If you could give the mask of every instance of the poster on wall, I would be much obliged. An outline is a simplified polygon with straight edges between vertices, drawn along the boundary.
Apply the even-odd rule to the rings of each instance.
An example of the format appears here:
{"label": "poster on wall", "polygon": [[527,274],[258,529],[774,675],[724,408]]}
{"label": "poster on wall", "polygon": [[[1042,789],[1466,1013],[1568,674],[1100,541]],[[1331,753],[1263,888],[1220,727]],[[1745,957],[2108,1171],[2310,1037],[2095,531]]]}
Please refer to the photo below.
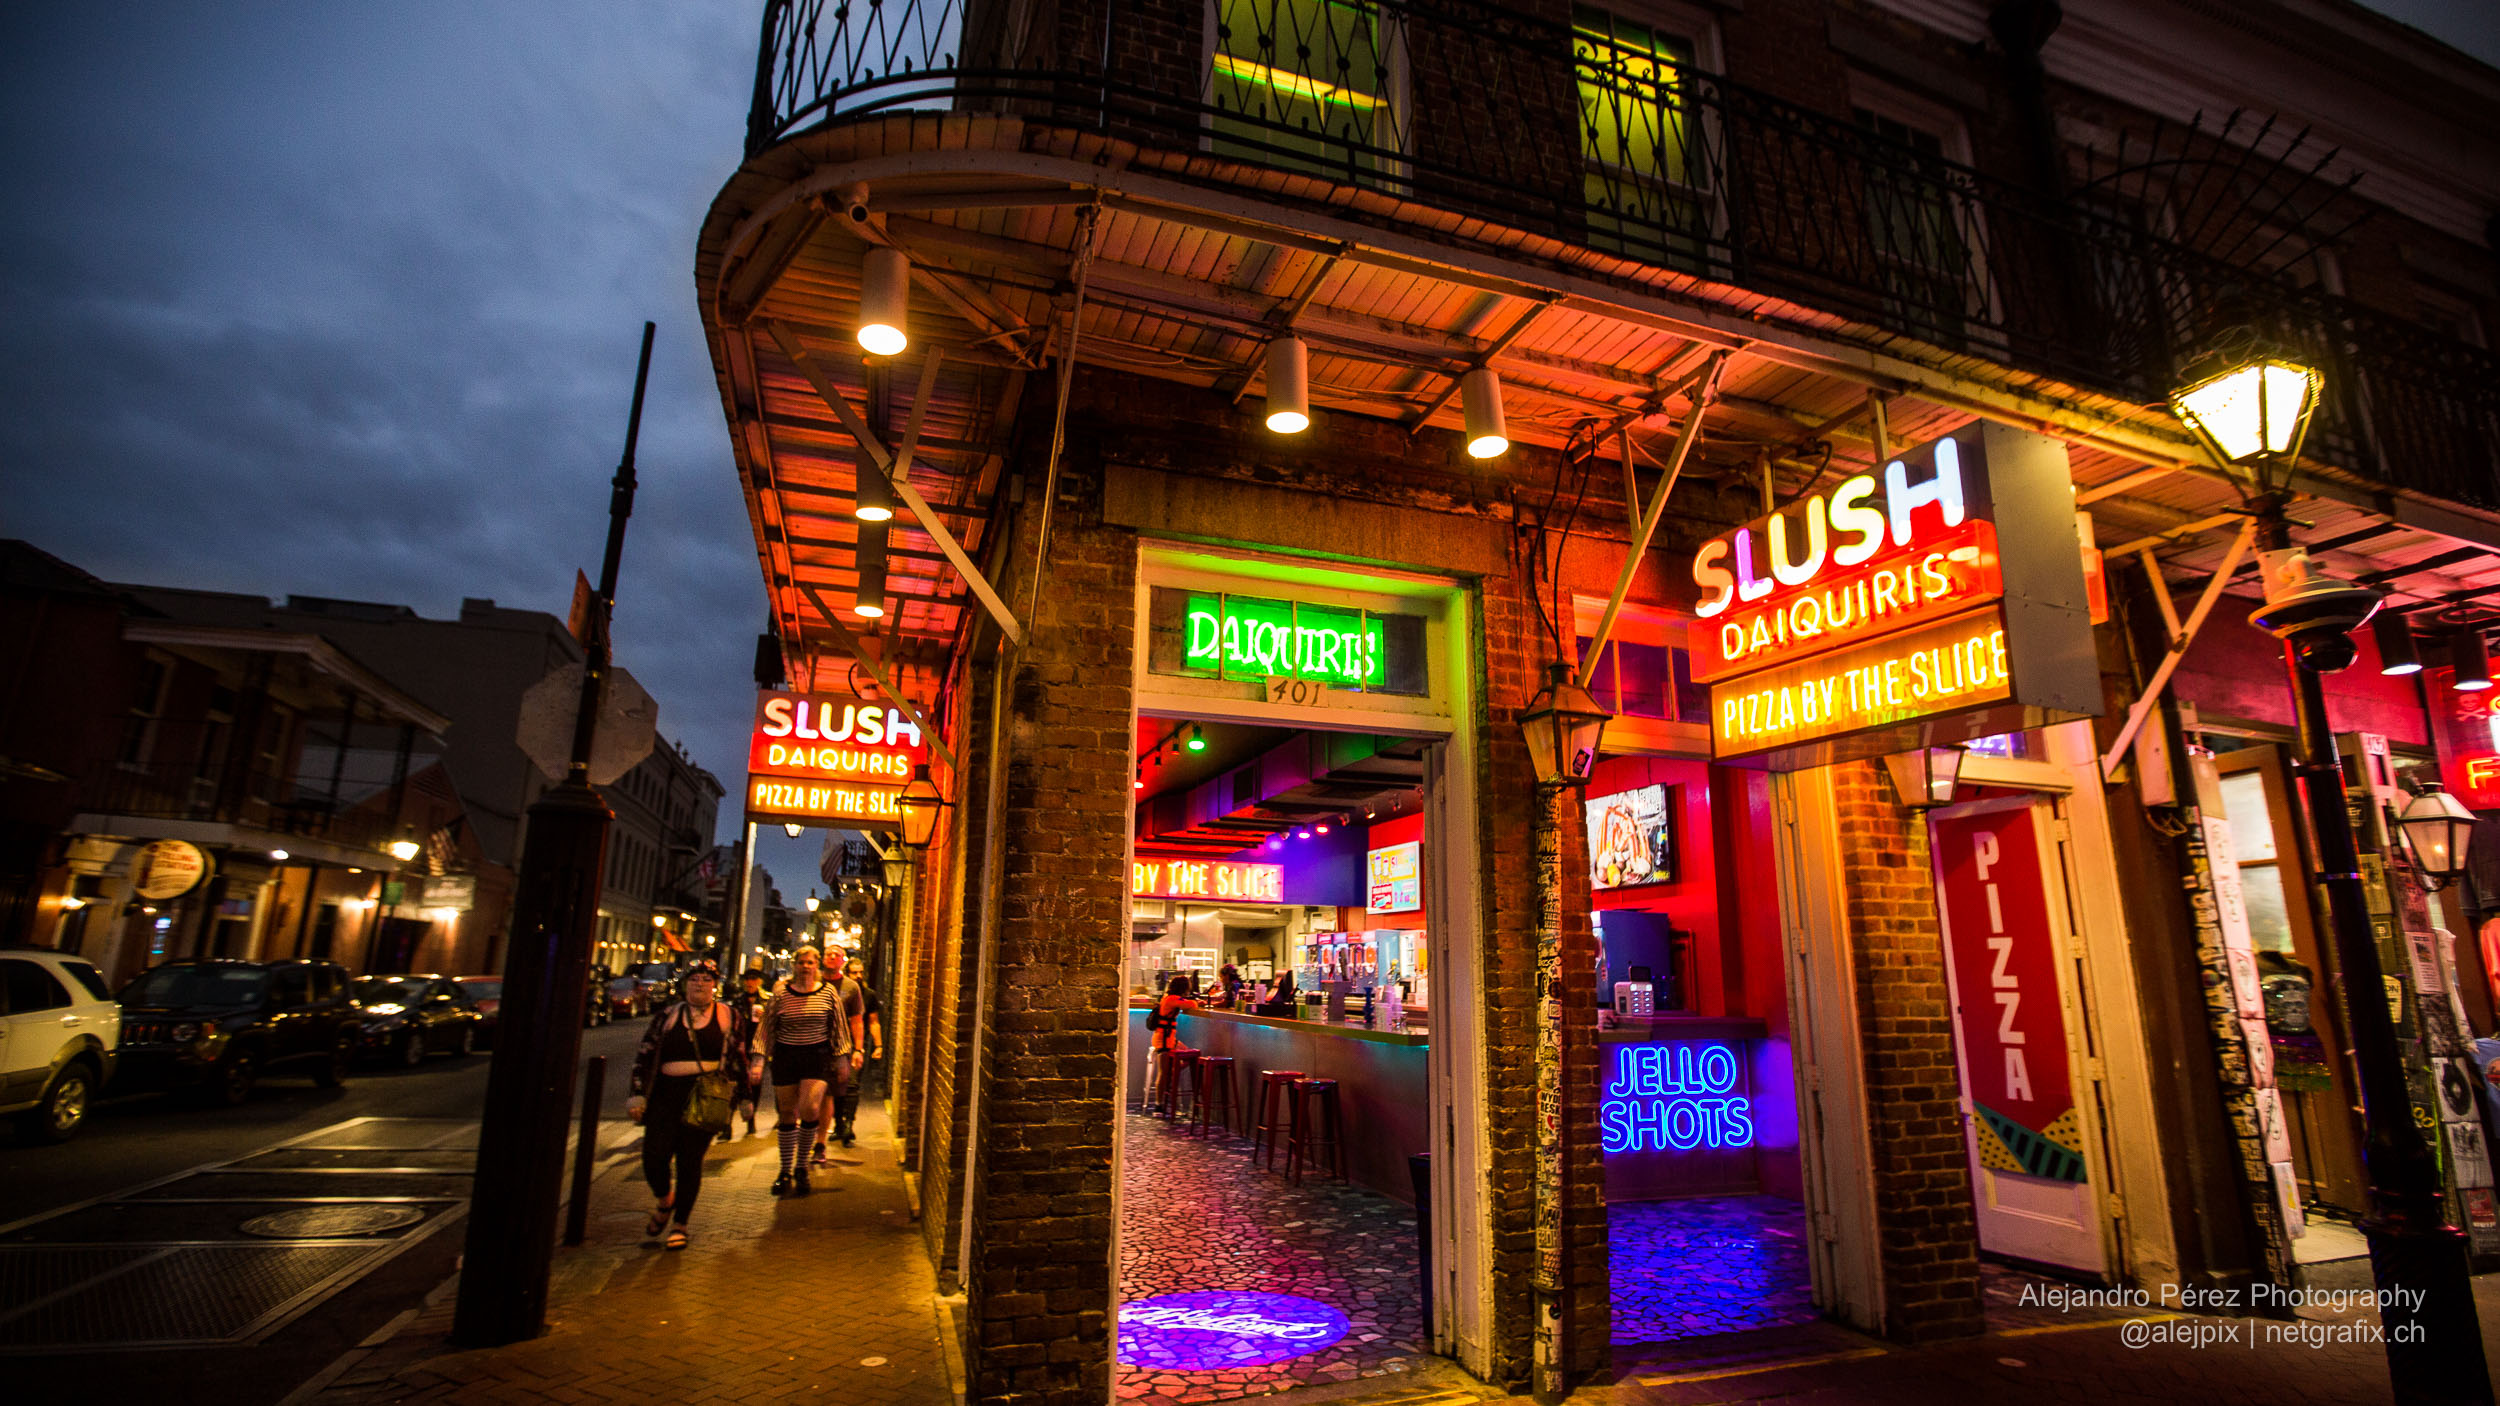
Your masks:
{"label": "poster on wall", "polygon": [[1371,914],[1409,913],[1422,907],[1420,884],[1420,842],[1410,842],[1367,851],[1367,912]]}
{"label": "poster on wall", "polygon": [[1668,786],[1654,784],[1586,800],[1586,820],[1591,852],[1591,888],[1601,890],[1675,881],[1676,871]]}
{"label": "poster on wall", "polygon": [[1932,836],[1954,996],[1957,1040],[1983,1164],[1996,1171],[2066,1182],[2087,1180],[2081,1131],[2068,1065],[2068,1049],[2038,834],[2027,811],[1995,811],[1932,821]]}

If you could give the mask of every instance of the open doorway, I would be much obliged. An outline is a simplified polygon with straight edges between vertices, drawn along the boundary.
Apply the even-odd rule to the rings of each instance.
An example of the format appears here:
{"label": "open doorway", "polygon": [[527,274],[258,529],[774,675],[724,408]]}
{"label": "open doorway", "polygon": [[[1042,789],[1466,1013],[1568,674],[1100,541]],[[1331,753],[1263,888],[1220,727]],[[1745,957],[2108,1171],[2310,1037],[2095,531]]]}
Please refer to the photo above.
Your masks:
{"label": "open doorway", "polygon": [[1431,1351],[1410,1158],[1427,1152],[1434,936],[1425,888],[1430,742],[1415,738],[1143,714],[1138,721],[1126,1086],[1120,1147],[1119,1397],[1214,1402],[1404,1370]]}
{"label": "open doorway", "polygon": [[1605,1151],[1613,1341],[1618,1364],[1702,1352],[1694,1340],[1794,1328],[1819,1317],[1813,1302],[1767,774],[1676,756],[1618,756],[1599,761],[1585,794],[1592,904],[1600,951],[1601,1135]]}

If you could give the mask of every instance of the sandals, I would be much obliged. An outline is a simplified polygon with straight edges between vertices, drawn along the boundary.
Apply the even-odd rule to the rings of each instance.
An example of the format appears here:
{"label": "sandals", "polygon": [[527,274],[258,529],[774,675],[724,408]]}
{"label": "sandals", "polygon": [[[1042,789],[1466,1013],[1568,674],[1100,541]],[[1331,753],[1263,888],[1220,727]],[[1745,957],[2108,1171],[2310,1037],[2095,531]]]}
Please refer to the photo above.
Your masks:
{"label": "sandals", "polygon": [[690,1241],[687,1229],[684,1225],[678,1225],[669,1232],[662,1244],[663,1249],[669,1251],[680,1251],[685,1249]]}
{"label": "sandals", "polygon": [[644,1239],[659,1237],[667,1225],[672,1209],[671,1203],[663,1203],[654,1209],[646,1223]]}

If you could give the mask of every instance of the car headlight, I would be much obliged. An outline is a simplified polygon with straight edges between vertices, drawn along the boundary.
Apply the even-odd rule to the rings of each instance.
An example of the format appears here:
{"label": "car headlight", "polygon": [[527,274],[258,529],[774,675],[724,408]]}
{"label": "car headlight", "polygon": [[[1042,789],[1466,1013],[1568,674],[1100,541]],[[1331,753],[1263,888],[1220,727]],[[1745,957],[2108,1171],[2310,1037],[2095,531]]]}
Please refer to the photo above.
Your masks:
{"label": "car headlight", "polygon": [[172,1029],[171,1034],[173,1041],[180,1043],[192,1041],[199,1035],[201,1028],[197,1023],[185,1022],[176,1024]]}
{"label": "car headlight", "polygon": [[198,1039],[198,1047],[202,1053],[212,1054],[230,1039],[228,1032],[211,1023],[202,1025]]}

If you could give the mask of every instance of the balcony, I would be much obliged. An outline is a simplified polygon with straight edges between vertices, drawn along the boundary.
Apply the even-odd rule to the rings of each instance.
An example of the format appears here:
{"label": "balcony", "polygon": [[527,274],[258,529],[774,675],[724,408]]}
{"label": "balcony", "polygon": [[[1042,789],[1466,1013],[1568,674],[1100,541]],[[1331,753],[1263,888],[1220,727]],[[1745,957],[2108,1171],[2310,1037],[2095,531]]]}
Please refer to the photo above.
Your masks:
{"label": "balcony", "polygon": [[95,769],[77,785],[75,811],[97,816],[229,825],[254,832],[322,841],[350,849],[377,851],[399,832],[395,790],[389,783],[392,755],[319,741],[319,728],[337,726],[335,720],[313,720],[317,735],[300,749],[299,763],[282,774],[263,757],[238,767],[232,755],[232,723],[136,717],[127,722],[116,760]]}
{"label": "balcony", "polygon": [[1219,0],[1203,30],[1190,6],[1075,22],[1069,5],[1040,37],[1001,35],[1004,12],[955,0],[886,0],[829,7],[817,0],[768,3],[748,137],[750,156],[808,130],[908,112],[994,113],[1237,165],[1306,174],[1685,275],[1720,299],[1756,294],[1838,316],[1873,333],[2142,404],[2162,402],[2195,348],[2225,326],[2250,325],[2323,366],[2329,390],[2307,452],[2362,479],[2480,508],[2500,508],[2500,359],[2405,321],[2161,239],[2118,214],[2045,197],[1856,123],[1731,84],[1629,26],[1557,22],[1466,0],[1321,5],[1315,0]]}

